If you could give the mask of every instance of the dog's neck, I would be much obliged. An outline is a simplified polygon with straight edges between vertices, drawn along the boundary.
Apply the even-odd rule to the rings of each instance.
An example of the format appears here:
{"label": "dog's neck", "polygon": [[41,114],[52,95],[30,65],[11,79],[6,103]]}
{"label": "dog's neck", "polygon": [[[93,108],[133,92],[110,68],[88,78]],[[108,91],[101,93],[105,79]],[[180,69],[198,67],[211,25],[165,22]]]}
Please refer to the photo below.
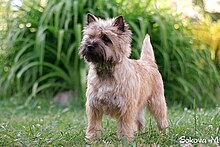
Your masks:
{"label": "dog's neck", "polygon": [[125,63],[129,62],[128,59],[129,58],[125,58],[119,62],[115,63],[116,62],[110,62],[94,63],[90,64],[90,68],[94,69],[99,79],[104,80],[113,79],[116,71],[118,70],[115,70],[119,68],[119,69],[123,68],[120,66],[128,65]]}
{"label": "dog's neck", "polygon": [[113,77],[113,75],[115,67],[116,64],[112,62],[101,62],[103,63],[98,63],[94,64],[94,66],[96,73],[97,74],[99,78],[104,79],[108,79]]}

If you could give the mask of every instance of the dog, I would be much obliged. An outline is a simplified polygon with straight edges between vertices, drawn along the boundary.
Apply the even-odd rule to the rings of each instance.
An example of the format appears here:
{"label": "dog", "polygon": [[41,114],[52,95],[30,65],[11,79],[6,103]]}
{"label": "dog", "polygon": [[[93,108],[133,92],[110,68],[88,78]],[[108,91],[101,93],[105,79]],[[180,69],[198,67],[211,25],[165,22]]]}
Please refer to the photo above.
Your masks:
{"label": "dog", "polygon": [[89,65],[89,70],[87,78],[86,105],[86,112],[88,120],[88,125],[86,131],[86,138],[93,140],[100,137],[102,128],[102,116],[105,114],[116,119],[118,131],[116,136],[120,139],[124,135],[130,143],[134,137],[134,131],[143,131],[145,122],[144,114],[147,106],[157,123],[159,130],[163,130],[168,128],[167,109],[164,93],[164,89],[162,77],[159,71],[156,63],[152,46],[150,42],[150,36],[146,35],[144,40],[140,60],[135,60],[129,59],[131,52],[131,38],[132,34],[122,15],[115,18],[105,20],[97,17],[91,14],[87,14],[87,23],[83,31],[83,38],[80,45],[79,54],[82,59]]}

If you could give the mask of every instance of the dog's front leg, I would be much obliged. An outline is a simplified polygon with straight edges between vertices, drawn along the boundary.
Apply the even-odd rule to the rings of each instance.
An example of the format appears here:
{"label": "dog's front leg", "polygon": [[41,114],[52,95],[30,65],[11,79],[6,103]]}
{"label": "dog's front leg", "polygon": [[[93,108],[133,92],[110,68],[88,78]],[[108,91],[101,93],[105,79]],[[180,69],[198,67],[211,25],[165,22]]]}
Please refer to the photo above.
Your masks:
{"label": "dog's front leg", "polygon": [[101,136],[102,124],[102,118],[103,112],[95,108],[88,105],[86,105],[86,110],[88,122],[88,124],[86,132],[86,138],[89,139],[95,139]]}
{"label": "dog's front leg", "polygon": [[122,136],[125,136],[129,143],[130,142],[133,140],[134,134],[135,117],[136,115],[135,116],[136,112],[135,114],[133,109],[133,111],[129,111],[129,109],[128,111],[118,119],[118,133],[117,135],[118,139],[121,139]]}

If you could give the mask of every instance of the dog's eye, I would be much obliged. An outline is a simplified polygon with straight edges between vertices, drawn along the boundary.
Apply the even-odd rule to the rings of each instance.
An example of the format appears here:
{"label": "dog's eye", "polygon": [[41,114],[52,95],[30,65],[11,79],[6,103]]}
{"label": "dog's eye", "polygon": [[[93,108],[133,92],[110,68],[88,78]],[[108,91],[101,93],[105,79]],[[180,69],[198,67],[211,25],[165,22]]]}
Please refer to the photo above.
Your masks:
{"label": "dog's eye", "polygon": [[107,35],[103,35],[102,38],[103,41],[107,42],[111,42],[111,41],[108,37]]}
{"label": "dog's eye", "polygon": [[95,37],[92,35],[88,35],[90,39],[91,39]]}

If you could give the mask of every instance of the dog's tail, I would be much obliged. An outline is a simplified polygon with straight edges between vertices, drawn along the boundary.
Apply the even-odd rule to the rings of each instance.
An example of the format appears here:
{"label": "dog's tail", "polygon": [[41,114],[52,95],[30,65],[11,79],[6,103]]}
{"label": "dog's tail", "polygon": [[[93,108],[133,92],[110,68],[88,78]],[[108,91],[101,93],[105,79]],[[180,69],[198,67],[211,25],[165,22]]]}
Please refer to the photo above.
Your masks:
{"label": "dog's tail", "polygon": [[155,61],[155,58],[153,48],[150,41],[150,36],[147,34],[145,37],[144,41],[143,42],[141,55],[140,60],[147,61],[145,60],[150,60]]}

